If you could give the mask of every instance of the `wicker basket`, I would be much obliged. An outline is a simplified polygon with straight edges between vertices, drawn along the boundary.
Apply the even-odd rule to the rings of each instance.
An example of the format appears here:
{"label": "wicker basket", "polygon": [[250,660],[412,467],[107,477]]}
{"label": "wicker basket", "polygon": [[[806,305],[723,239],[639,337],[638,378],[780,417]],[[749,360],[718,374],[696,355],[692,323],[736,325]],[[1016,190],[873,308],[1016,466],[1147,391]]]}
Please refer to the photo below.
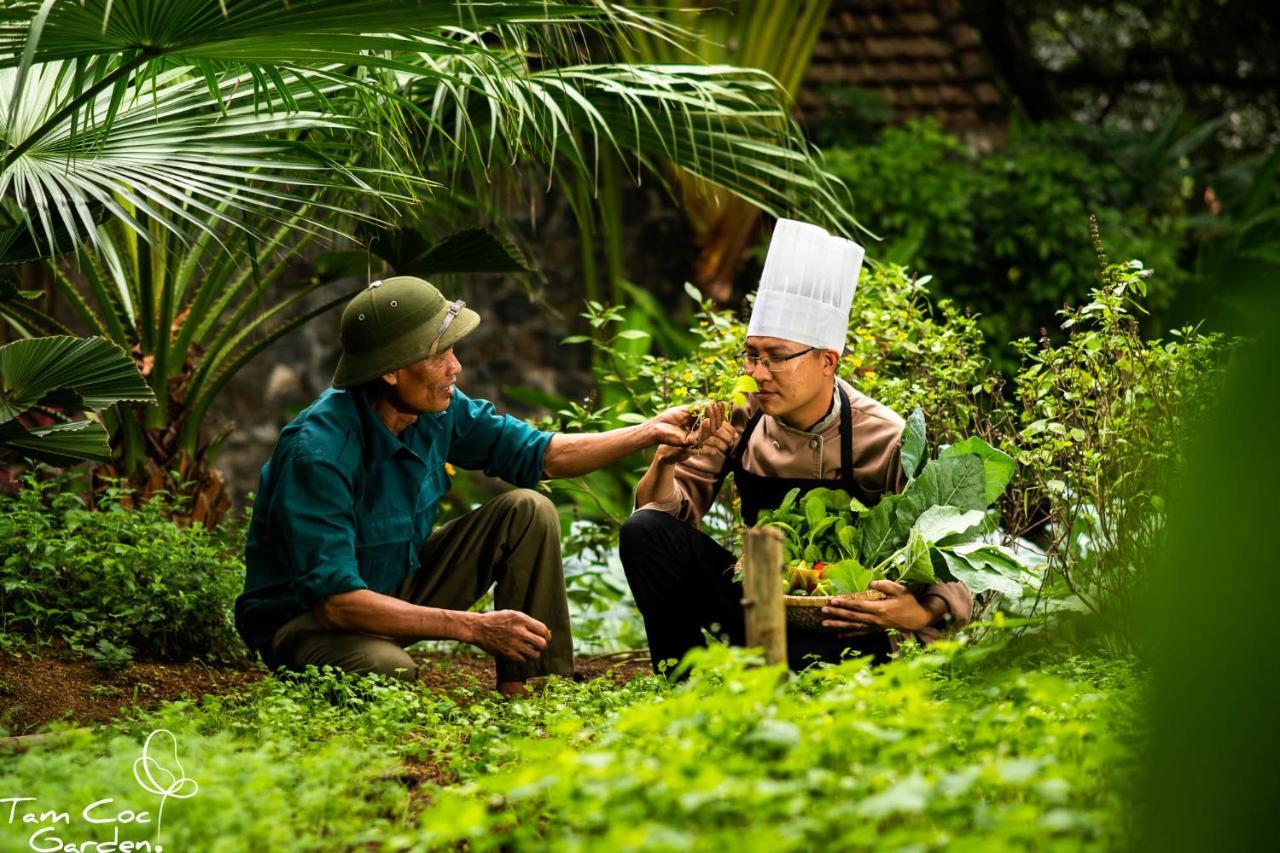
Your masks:
{"label": "wicker basket", "polygon": [[[794,629],[827,633],[836,633],[838,629],[825,627],[821,624],[825,617],[821,609],[832,600],[832,596],[806,596],[784,595],[787,627]],[[861,600],[881,600],[886,598],[885,594],[875,590],[867,590],[846,596]]]}

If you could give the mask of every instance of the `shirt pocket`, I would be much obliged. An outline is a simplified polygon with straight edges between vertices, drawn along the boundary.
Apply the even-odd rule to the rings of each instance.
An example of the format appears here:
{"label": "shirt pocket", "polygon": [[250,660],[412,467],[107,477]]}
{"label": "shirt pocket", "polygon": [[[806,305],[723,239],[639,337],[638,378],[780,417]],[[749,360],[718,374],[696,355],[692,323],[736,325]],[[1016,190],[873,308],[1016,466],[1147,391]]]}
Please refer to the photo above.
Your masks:
{"label": "shirt pocket", "polygon": [[385,594],[393,593],[408,573],[412,548],[413,528],[413,518],[411,513],[402,512],[364,518],[357,521],[357,560],[361,575],[370,589]]}

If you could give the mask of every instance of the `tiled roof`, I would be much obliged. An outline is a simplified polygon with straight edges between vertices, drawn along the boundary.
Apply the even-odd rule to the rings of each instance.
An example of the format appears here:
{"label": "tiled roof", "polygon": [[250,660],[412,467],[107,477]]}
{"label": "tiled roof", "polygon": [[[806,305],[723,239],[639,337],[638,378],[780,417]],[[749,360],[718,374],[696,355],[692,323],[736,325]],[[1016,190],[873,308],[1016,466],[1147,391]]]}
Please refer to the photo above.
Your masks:
{"label": "tiled roof", "polygon": [[816,45],[812,62],[796,101],[807,118],[819,118],[827,111],[831,88],[853,87],[878,93],[892,110],[896,120],[933,115],[952,131],[978,130],[1003,126],[1007,111],[989,60],[972,28],[963,20],[958,0],[832,0],[828,16]]}

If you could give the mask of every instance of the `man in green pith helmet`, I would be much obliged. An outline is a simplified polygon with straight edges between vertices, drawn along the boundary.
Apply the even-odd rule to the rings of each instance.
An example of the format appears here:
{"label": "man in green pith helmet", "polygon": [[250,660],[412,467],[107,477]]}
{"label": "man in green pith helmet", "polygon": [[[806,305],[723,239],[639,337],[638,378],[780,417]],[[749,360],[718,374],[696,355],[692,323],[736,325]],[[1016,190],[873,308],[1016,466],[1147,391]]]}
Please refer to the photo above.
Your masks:
{"label": "man in green pith helmet", "polygon": [[[263,471],[246,542],[246,587],[236,603],[236,626],[245,642],[273,669],[329,665],[353,673],[376,672],[415,681],[418,669],[404,647],[424,639],[449,639],[472,643],[495,657],[499,692],[516,695],[530,677],[573,673],[572,641],[561,559],[558,516],[549,498],[531,489],[543,478],[575,477],[602,468],[631,453],[654,445],[693,446],[719,427],[718,419],[704,419],[694,432],[687,407],[671,409],[645,423],[598,434],[544,433],[511,416],[498,414],[490,402],[469,398],[455,385],[462,368],[454,347],[481,322],[478,314],[419,278],[399,276],[372,284],[349,303],[341,318],[342,353],[332,385],[285,427]],[[446,465],[485,471],[518,487],[433,530],[439,502],[450,486]],[[481,614],[468,610],[493,586],[495,610]]]}

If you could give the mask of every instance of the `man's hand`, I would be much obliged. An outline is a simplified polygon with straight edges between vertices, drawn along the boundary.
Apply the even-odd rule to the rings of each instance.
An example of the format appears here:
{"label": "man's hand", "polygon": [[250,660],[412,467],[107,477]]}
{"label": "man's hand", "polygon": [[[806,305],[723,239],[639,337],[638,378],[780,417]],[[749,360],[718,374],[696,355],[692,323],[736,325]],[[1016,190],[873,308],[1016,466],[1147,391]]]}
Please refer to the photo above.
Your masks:
{"label": "man's hand", "polygon": [[671,465],[681,462],[708,448],[727,454],[737,441],[737,430],[725,420],[725,407],[723,403],[715,402],[707,404],[702,417],[695,429],[689,406],[676,407],[663,412],[649,422],[656,435],[659,446],[656,456],[660,463]]}
{"label": "man's hand", "polygon": [[871,588],[883,593],[888,597],[882,600],[862,600],[847,596],[836,596],[822,611],[826,617],[822,623],[824,627],[844,629],[838,636],[849,637],[892,628],[904,632],[916,632],[932,624],[945,610],[945,605],[937,598],[929,598],[931,608],[921,604],[905,586],[891,581],[872,581]]}
{"label": "man's hand", "polygon": [[550,630],[542,623],[517,610],[502,610],[492,612],[472,614],[466,640],[492,655],[519,662],[535,661],[545,648],[551,636]]}

